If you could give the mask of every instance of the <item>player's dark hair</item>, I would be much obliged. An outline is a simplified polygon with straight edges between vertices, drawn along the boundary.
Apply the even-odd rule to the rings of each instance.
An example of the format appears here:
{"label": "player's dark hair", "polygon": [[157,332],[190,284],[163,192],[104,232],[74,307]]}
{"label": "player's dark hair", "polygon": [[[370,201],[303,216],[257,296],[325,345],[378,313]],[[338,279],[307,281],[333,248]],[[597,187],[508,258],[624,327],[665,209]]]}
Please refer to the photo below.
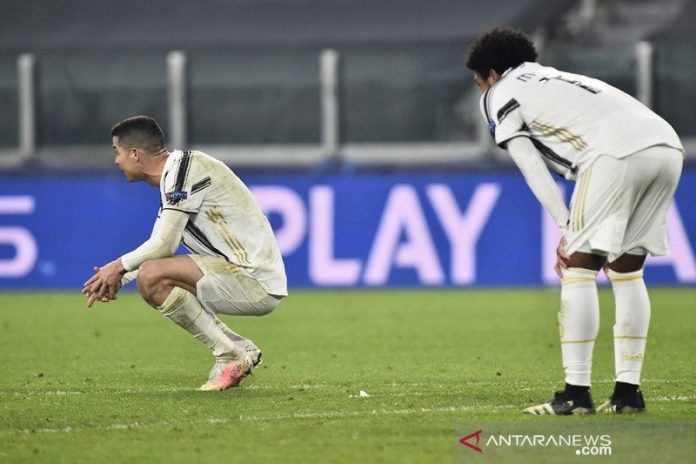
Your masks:
{"label": "player's dark hair", "polygon": [[165,148],[164,133],[157,123],[153,118],[146,116],[135,116],[123,120],[116,124],[112,129],[111,134],[119,139],[119,143],[124,146],[130,148],[139,148],[149,153],[156,153]]}
{"label": "player's dark hair", "polygon": [[534,62],[537,58],[537,53],[533,44],[526,34],[520,31],[496,28],[482,35],[471,47],[466,66],[486,79],[491,69],[495,70],[498,74],[503,74],[508,68],[515,67],[525,62]]}

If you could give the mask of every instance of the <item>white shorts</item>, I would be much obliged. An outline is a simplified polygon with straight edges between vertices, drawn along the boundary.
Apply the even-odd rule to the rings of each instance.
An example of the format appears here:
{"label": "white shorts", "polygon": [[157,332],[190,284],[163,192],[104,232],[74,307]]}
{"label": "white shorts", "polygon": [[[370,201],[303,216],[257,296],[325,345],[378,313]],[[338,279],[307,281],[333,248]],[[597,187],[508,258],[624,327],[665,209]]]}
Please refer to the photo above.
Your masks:
{"label": "white shorts", "polygon": [[260,316],[270,313],[280,302],[281,297],[269,295],[261,285],[243,269],[227,261],[223,258],[193,254],[189,256],[197,265],[204,275],[196,284],[197,298],[206,310],[213,313],[219,313],[233,315],[243,315]]}
{"label": "white shorts", "polygon": [[567,252],[571,254],[577,251],[607,256],[610,263],[625,253],[645,256],[649,253],[658,256],[668,254],[666,226],[667,213],[680,177],[683,163],[682,151],[666,146],[654,146],[621,159],[605,155],[597,158],[578,177],[571,201],[569,227],[565,234]]}

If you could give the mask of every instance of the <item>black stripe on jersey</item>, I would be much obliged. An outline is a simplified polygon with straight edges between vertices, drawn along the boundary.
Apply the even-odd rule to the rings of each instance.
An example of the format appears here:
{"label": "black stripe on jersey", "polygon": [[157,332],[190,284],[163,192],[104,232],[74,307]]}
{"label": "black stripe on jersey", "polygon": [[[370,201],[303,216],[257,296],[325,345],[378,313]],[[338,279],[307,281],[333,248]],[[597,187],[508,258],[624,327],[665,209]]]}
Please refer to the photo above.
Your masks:
{"label": "black stripe on jersey", "polygon": [[487,126],[488,124],[489,130],[493,135],[495,125],[491,118],[489,108],[489,96],[492,88],[489,87],[484,94],[483,101],[483,105]]}
{"label": "black stripe on jersey", "polygon": [[211,185],[212,182],[210,177],[207,177],[192,186],[191,191],[192,194],[204,189]]}
{"label": "black stripe on jersey", "polygon": [[197,212],[195,211],[190,211],[177,208],[165,207],[163,208],[161,208],[160,211],[161,212],[165,210],[172,210],[188,214],[194,214]]}
{"label": "black stripe on jersey", "polygon": [[497,114],[498,123],[500,124],[506,116],[516,109],[520,107],[520,104],[513,98],[507,102],[503,107],[501,107]]}
{"label": "black stripe on jersey", "polygon": [[486,121],[488,123],[492,122],[491,121],[490,114],[488,108],[488,97],[490,90],[491,92],[491,87],[485,91],[483,99],[483,104]]}
{"label": "black stripe on jersey", "polygon": [[165,192],[164,191],[163,186],[166,185],[166,179],[169,173],[168,169],[164,174],[160,186],[160,199],[159,197],[160,211],[161,211],[163,207],[162,196],[163,196]]}
{"label": "black stripe on jersey", "polygon": [[190,167],[191,151],[184,151],[181,159],[178,168],[175,186],[173,190],[175,192],[179,192],[183,191],[184,184]]}
{"label": "black stripe on jersey", "polygon": [[187,244],[183,238],[181,240],[181,244],[188,250],[191,252],[194,252],[192,248]]}
{"label": "black stripe on jersey", "polygon": [[230,260],[227,256],[215,247],[207,238],[200,229],[193,224],[190,220],[185,227],[185,230],[191,234],[191,236],[203,246],[212,252],[222,257],[229,262]]}
{"label": "black stripe on jersey", "polygon": [[542,155],[548,159],[553,162],[561,165],[568,169],[572,174],[576,174],[578,167],[574,166],[572,162],[562,157],[556,153],[550,148],[538,140],[533,137],[529,137],[532,142],[537,150],[542,153]]}

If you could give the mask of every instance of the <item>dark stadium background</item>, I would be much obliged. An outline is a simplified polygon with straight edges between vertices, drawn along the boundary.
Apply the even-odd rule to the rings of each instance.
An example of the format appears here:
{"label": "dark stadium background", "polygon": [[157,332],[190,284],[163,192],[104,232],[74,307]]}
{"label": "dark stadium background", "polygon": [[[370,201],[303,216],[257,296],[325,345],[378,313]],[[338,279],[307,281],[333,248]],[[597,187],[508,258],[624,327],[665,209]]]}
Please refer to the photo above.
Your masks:
{"label": "dark stadium background", "polygon": [[[227,162],[251,186],[265,189],[262,203],[286,247],[285,255],[291,287],[541,286],[556,283],[548,268],[548,250],[553,240],[541,211],[505,153],[495,148],[478,114],[478,92],[464,63],[469,45],[483,32],[497,26],[521,28],[533,37],[540,52],[540,62],[606,80],[648,104],[675,126],[687,149],[687,168],[671,216],[672,258],[652,261],[646,274],[653,283],[694,285],[696,218],[689,203],[696,193],[696,1],[504,0],[495,2],[441,0],[5,1],[0,16],[0,289],[73,289],[89,274],[91,266],[113,258],[146,238],[156,209],[156,191],[141,185],[129,186],[111,164],[110,127],[128,115],[150,114],[163,125],[171,148],[201,149]],[[499,191],[486,210],[467,211],[477,195],[492,184]],[[475,234],[477,240],[460,249],[448,237]],[[448,218],[461,226],[449,232],[438,207],[451,204]],[[411,202],[411,213],[391,206],[402,197]],[[437,206],[429,193],[433,186],[445,186]],[[390,224],[397,230],[380,241],[380,230]],[[463,220],[479,214],[479,227]]]}

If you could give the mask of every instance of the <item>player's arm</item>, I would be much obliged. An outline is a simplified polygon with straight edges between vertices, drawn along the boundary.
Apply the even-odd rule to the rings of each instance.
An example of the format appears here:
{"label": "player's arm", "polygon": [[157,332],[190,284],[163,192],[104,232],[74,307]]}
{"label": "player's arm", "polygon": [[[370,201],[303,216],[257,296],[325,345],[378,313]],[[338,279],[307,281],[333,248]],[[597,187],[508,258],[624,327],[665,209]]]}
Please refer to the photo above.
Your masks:
{"label": "player's arm", "polygon": [[188,213],[173,209],[164,209],[161,214],[158,220],[158,224],[150,238],[136,249],[124,255],[120,258],[124,271],[133,271],[139,268],[140,265],[149,260],[168,257],[172,256],[178,247],[186,225],[189,219]]}
{"label": "player's arm", "polygon": [[561,230],[566,230],[569,218],[569,211],[559,190],[543,160],[541,155],[529,138],[520,136],[507,141],[506,147],[513,160],[520,170],[533,193],[545,209],[552,217]]}
{"label": "player's arm", "polygon": [[137,270],[140,265],[148,260],[172,256],[179,244],[189,217],[188,213],[172,209],[164,209],[161,214],[150,238],[139,247],[102,267],[97,269],[94,275],[86,282],[82,293],[89,296],[88,307],[96,300],[107,301],[114,298],[122,283],[125,273]]}
{"label": "player's arm", "polygon": [[[536,197],[553,218],[562,231],[566,230],[569,219],[569,213],[562,196],[546,166],[540,154],[529,138],[525,137],[517,137],[508,141],[506,146],[512,158],[523,174],[527,183]],[[568,267],[569,257],[565,249],[566,244],[564,235],[562,236],[556,250],[557,261],[554,268],[557,275],[562,279],[562,269]]]}
{"label": "player's arm", "polygon": [[[138,269],[133,270],[125,272],[121,279],[120,286],[124,286],[132,281],[136,280],[138,273]],[[156,234],[159,227],[160,221],[160,217],[158,216],[157,220],[156,220],[152,231],[151,236]],[[89,292],[89,288],[85,287],[82,293],[87,295]],[[100,269],[96,266],[94,269],[95,273]],[[109,301],[107,300],[101,300],[104,301]]]}
{"label": "player's arm", "polygon": [[[127,271],[121,278],[121,286],[124,286],[129,283],[137,279],[139,268],[131,271]],[[157,219],[154,224],[151,236],[157,235],[160,224],[160,215],[158,215]]]}

